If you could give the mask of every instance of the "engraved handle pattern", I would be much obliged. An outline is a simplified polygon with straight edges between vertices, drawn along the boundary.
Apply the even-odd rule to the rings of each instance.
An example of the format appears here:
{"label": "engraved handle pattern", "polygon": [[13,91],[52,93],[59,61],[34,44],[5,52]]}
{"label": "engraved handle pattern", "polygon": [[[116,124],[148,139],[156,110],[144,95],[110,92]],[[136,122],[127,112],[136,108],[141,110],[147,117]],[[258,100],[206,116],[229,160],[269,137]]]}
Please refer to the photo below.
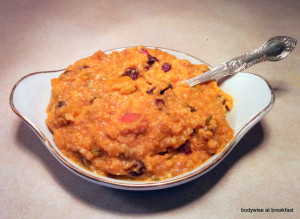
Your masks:
{"label": "engraved handle pattern", "polygon": [[293,38],[286,36],[277,36],[279,37],[274,37],[265,42],[261,47],[249,53],[242,55],[224,63],[214,68],[209,71],[190,79],[182,82],[187,83],[191,86],[201,83],[221,78],[230,75],[237,73],[258,63],[265,61],[277,61],[281,60],[291,53],[295,46],[297,41]]}

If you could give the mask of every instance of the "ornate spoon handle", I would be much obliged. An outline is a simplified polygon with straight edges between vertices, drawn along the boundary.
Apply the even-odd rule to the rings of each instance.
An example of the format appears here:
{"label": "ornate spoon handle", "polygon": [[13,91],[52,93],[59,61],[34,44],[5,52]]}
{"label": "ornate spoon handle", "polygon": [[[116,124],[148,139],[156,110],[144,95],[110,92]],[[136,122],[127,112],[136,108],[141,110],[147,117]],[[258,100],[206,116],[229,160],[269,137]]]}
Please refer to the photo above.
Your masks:
{"label": "ornate spoon handle", "polygon": [[297,40],[293,38],[286,36],[279,36],[271,38],[267,41],[259,48],[249,53],[242,55],[224,63],[200,75],[182,82],[187,83],[191,86],[195,86],[194,85],[212,80],[218,79],[223,77],[237,73],[258,63],[265,61],[278,61],[284,59],[287,55],[291,53],[295,46],[297,42]]}

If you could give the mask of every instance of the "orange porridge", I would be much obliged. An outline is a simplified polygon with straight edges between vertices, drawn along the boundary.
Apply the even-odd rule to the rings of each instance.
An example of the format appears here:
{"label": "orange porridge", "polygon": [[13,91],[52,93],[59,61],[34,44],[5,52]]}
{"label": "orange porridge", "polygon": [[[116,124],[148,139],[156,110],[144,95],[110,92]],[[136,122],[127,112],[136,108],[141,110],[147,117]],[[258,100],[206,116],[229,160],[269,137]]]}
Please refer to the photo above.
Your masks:
{"label": "orange porridge", "polygon": [[226,112],[232,108],[232,98],[221,90],[214,81],[192,87],[180,82],[198,75],[208,70],[207,65],[195,65],[186,60],[179,60],[174,56],[162,51],[139,46],[112,53],[107,55],[100,51],[89,57],[80,60],[66,69],[58,78],[52,79],[52,96],[47,109],[48,117],[46,122],[53,134],[55,143],[62,152],[72,160],[93,172],[110,177],[134,180],[162,180],[182,174],[194,169],[203,163],[213,155],[221,151],[224,147],[233,137],[233,131],[225,120]]}

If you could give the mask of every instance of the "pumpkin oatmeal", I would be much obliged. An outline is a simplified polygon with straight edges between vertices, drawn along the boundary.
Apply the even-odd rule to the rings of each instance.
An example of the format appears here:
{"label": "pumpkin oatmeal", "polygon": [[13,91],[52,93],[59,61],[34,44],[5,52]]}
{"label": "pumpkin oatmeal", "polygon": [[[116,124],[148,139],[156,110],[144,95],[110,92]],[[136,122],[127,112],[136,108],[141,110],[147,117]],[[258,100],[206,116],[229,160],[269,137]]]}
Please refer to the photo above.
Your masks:
{"label": "pumpkin oatmeal", "polygon": [[197,76],[208,70],[207,65],[195,65],[186,60],[179,60],[174,56],[162,51],[139,46],[112,53],[107,55],[100,51],[89,57],[80,60],[66,69],[58,78],[52,79],[52,96],[47,109],[48,117],[46,122],[53,135],[55,143],[62,152],[73,161],[98,174],[116,178],[139,180],[161,180],[173,177],[195,169],[213,155],[220,152],[233,137],[233,131],[229,126],[225,118],[226,112],[232,108],[232,98],[221,90],[214,81],[190,87],[181,81]]}

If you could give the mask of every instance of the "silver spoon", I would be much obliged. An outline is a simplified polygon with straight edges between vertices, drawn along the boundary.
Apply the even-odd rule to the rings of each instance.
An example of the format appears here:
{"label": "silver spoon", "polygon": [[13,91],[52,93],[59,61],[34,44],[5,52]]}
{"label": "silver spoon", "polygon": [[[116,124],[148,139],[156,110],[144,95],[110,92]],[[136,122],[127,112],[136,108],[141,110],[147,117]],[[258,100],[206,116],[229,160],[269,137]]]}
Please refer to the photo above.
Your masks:
{"label": "silver spoon", "polygon": [[212,80],[219,79],[226,76],[232,75],[263,61],[278,61],[284,59],[287,55],[291,53],[295,46],[297,42],[297,40],[293,38],[286,36],[278,36],[269,39],[259,48],[249,53],[242,55],[224,63],[200,75],[190,79],[183,81],[183,83],[188,83],[191,87],[197,84],[206,82]]}

